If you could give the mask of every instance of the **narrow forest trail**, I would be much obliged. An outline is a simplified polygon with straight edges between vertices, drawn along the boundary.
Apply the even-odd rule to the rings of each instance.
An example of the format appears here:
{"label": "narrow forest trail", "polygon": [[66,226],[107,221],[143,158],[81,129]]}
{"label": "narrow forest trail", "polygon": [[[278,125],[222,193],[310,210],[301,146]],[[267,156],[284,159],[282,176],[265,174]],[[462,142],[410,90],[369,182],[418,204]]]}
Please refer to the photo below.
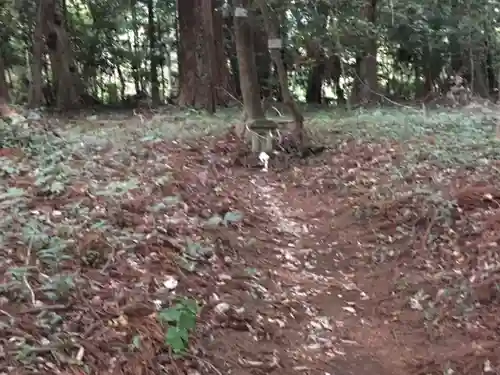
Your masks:
{"label": "narrow forest trail", "polygon": [[[238,366],[231,374],[339,374],[421,375],[447,373],[468,374],[475,370],[490,374],[498,364],[498,263],[499,187],[494,164],[473,168],[464,168],[459,165],[443,170],[425,158],[413,160],[407,154],[407,146],[393,141],[376,143],[349,141],[305,163],[299,163],[284,171],[257,172],[236,170],[224,177],[226,191],[234,191],[249,216],[239,238],[246,244],[237,251],[243,265],[257,270],[252,282],[258,292],[246,289],[246,297],[237,302],[251,310],[255,325],[244,334],[226,335],[226,358],[239,357],[239,364],[254,364],[246,367]],[[407,166],[411,167],[404,178],[398,172]],[[241,356],[251,359],[241,362]]]}
{"label": "narrow forest trail", "polygon": [[[243,176],[235,184],[240,199],[249,201],[253,211],[261,220],[251,220],[259,223],[244,237],[258,239],[240,254],[243,264],[257,271],[258,297],[247,297],[237,303],[250,315],[260,328],[245,332],[221,333],[221,341],[225,342],[227,353],[235,353],[238,370],[232,369],[232,374],[308,374],[320,375],[335,374],[357,374],[392,375],[407,374],[402,358],[388,344],[385,336],[390,336],[390,344],[394,346],[394,338],[381,319],[370,315],[371,295],[356,284],[356,276],[364,270],[356,267],[356,228],[347,231],[341,220],[342,201],[333,194],[322,194],[310,187],[311,183],[305,182],[298,169],[286,176],[273,173],[257,172],[253,177]],[[320,171],[310,167],[310,174]],[[282,177],[295,179],[285,181]]]}
{"label": "narrow forest trail", "polygon": [[[87,144],[68,144],[54,174],[65,167],[67,160],[73,171],[62,192],[51,192],[58,184],[37,185],[37,166],[51,160],[52,154],[25,158],[23,166],[33,179],[22,178],[14,171],[8,176],[6,196],[24,194],[22,214],[27,223],[34,219],[45,239],[60,233],[56,238],[63,245],[50,250],[60,257],[50,263],[42,246],[35,255],[21,247],[17,253],[8,252],[21,244],[20,230],[5,219],[4,228],[10,235],[0,263],[4,289],[0,299],[0,332],[11,339],[0,341],[0,372],[21,374],[48,373],[129,375],[178,374],[201,375],[362,375],[419,375],[491,373],[500,358],[498,338],[498,297],[500,190],[495,162],[475,168],[442,168],[394,141],[373,143],[354,140],[342,142],[318,156],[292,163],[287,170],[260,170],[237,166],[241,145],[229,134],[183,141],[133,140],[133,158],[127,148],[105,148],[81,162]],[[43,292],[63,276],[66,287],[56,295]],[[19,214],[15,199],[4,205],[4,218]],[[36,269],[26,280],[17,276],[29,263]]]}

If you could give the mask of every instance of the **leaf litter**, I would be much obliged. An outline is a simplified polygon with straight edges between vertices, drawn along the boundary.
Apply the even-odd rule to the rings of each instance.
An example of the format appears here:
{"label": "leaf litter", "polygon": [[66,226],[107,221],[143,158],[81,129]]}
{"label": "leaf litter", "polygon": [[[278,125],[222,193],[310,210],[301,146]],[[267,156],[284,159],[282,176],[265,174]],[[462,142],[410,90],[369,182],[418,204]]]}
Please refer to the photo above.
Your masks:
{"label": "leaf litter", "polygon": [[[399,111],[377,111],[339,119],[320,113],[310,117],[310,126],[332,139],[330,151],[279,172],[251,170],[235,166],[239,145],[230,133],[208,136],[202,115],[193,120],[183,115],[155,116],[139,130],[136,118],[118,118],[113,126],[98,117],[74,120],[72,127],[55,128],[56,119],[33,115],[25,127],[2,127],[0,222],[0,371],[5,373],[144,374],[175,373],[202,374],[300,374],[367,373],[390,374],[493,373],[500,366],[498,347],[500,186],[498,182],[498,148],[489,135],[488,123],[474,114],[437,113],[425,118]],[[189,119],[190,135],[168,130]],[[199,121],[202,135],[192,130]]]}

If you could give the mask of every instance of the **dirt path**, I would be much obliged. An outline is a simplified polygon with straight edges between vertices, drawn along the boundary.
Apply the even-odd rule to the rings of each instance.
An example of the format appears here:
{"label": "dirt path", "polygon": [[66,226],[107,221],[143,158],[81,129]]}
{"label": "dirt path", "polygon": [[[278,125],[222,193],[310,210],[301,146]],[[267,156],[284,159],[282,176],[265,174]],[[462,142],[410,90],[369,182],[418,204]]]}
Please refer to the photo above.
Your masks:
{"label": "dirt path", "polygon": [[[419,375],[490,373],[499,367],[498,316],[498,294],[500,189],[493,170],[445,170],[446,176],[428,163],[413,166],[411,177],[392,181],[391,169],[405,151],[401,145],[350,142],[282,172],[253,170],[234,166],[239,144],[226,138],[209,138],[188,143],[148,142],[136,146],[140,158],[115,165],[118,154],[108,150],[75,181],[70,178],[63,196],[46,196],[52,185],[44,187],[13,174],[8,186],[28,190],[23,218],[37,221],[47,237],[53,236],[53,224],[62,232],[58,239],[69,253],[55,252],[64,262],[40,263],[20,244],[19,229],[12,229],[7,219],[3,225],[11,231],[7,248],[18,249],[15,254],[3,252],[3,292],[0,296],[0,333],[9,340],[0,340],[0,373],[51,373],[128,375],[177,374],[202,375],[332,374]],[[166,322],[161,314],[175,314],[180,295],[203,305]],[[21,272],[30,261],[36,271],[23,278]],[[114,179],[126,177],[124,195]],[[181,348],[181,356],[173,356],[173,338]],[[6,219],[15,212],[12,204],[4,206]],[[240,217],[233,222],[224,221],[227,213]],[[196,331],[183,332],[176,324],[192,327]],[[67,233],[66,222],[80,229]],[[56,280],[66,286],[60,290],[51,284]],[[37,162],[24,166],[37,170]],[[77,275],[66,280],[66,272]]]}
{"label": "dirt path", "polygon": [[[226,351],[239,356],[233,360],[242,366],[233,374],[268,373],[275,369],[276,373],[297,374],[364,374],[368,372],[377,375],[403,374],[398,358],[394,361],[380,336],[383,332],[372,326],[363,311],[363,304],[371,298],[354,283],[348,259],[350,249],[339,245],[336,229],[334,209],[338,204],[333,196],[320,196],[303,187],[290,187],[271,174],[257,174],[247,185],[245,191],[255,213],[266,220],[250,234],[245,234],[246,239],[253,236],[258,239],[243,255],[245,265],[257,269],[259,296],[255,298],[242,298],[236,304],[245,311],[256,326],[244,333],[238,332],[233,335],[224,332],[220,339],[225,341],[228,346]],[[241,371],[246,366],[248,371]]]}
{"label": "dirt path", "polygon": [[[498,235],[500,188],[496,182],[473,184],[486,176],[486,171],[450,170],[443,183],[430,186],[421,179],[433,180],[440,172],[426,165],[421,170],[415,169],[409,183],[392,184],[389,199],[375,192],[393,177],[386,171],[406,151],[399,145],[369,145],[353,142],[341,150],[323,155],[316,164],[295,167],[283,173],[257,173],[251,178],[244,171],[228,190],[237,191],[238,198],[250,205],[252,227],[239,238],[247,244],[239,253],[245,266],[258,270],[249,288],[236,303],[250,314],[249,335],[240,332],[229,339],[226,330],[224,354],[240,365],[248,365],[249,370],[241,372],[245,366],[232,367],[235,374],[267,374],[271,372],[291,374],[359,374],[416,375],[450,373],[467,375],[472,372],[494,373],[498,362],[498,276],[493,275],[498,268]],[[222,369],[225,361],[217,363]]]}

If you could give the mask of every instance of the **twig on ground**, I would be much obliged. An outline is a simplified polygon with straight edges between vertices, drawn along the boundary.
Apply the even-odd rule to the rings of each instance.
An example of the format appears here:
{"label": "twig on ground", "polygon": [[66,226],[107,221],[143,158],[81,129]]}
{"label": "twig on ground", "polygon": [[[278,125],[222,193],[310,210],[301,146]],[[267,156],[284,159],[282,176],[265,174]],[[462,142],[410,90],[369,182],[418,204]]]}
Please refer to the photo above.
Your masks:
{"label": "twig on ground", "polygon": [[422,250],[425,251],[427,247],[427,242],[431,232],[432,228],[434,224],[437,219],[437,213],[435,212],[431,219],[422,239]]}
{"label": "twig on ground", "polygon": [[112,247],[108,242],[108,245],[110,245],[112,250],[111,252],[112,253],[108,255],[108,258],[106,262],[102,268],[100,272],[100,273],[104,275],[106,270],[109,268],[113,261],[114,262],[115,260],[116,250],[113,245]]}
{"label": "twig on ground", "polygon": [[[31,303],[34,307],[36,304],[36,297],[34,292],[33,289],[29,283],[27,278],[26,273],[24,273],[22,278],[23,282],[28,290],[30,294]],[[28,267],[30,263],[31,258],[31,254],[33,242],[33,237],[31,237],[28,246],[27,253],[25,261],[25,265]]]}
{"label": "twig on ground", "polygon": [[3,310],[0,310],[0,314],[2,314],[8,317],[13,321],[15,320],[14,316],[13,316],[7,312]]}
{"label": "twig on ground", "polygon": [[27,308],[27,309],[21,311],[21,314],[40,313],[38,312],[47,311],[54,311],[65,310],[69,308],[69,306],[67,305],[58,304],[56,305],[43,305],[35,306],[31,308]]}
{"label": "twig on ground", "polygon": [[222,372],[218,369],[213,364],[206,360],[196,356],[192,355],[187,355],[187,357],[192,358],[190,359],[196,360],[202,363],[211,369],[218,375],[222,375]]}

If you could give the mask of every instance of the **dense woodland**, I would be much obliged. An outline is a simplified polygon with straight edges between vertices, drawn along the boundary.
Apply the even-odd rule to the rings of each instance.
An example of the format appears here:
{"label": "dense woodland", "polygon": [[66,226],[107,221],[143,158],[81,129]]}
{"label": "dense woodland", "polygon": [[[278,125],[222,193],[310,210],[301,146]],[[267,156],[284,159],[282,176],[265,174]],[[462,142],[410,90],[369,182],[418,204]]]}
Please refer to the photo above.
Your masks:
{"label": "dense woodland", "polygon": [[[499,1],[390,1],[372,0],[338,1],[308,0],[297,1],[201,0],[166,1],[146,0],[1,0],[0,94],[7,102],[66,109],[97,104],[116,105],[132,105],[139,99],[148,98],[153,105],[168,103],[207,109],[212,112],[218,107],[252,99],[243,92],[249,88],[260,93],[259,98],[286,99],[280,81],[280,65],[287,85],[297,99],[312,104],[358,105],[387,99],[395,101],[428,101],[449,92],[451,78],[461,76],[468,92],[484,98],[494,98],[497,90],[500,68],[499,39],[500,5]],[[268,39],[282,38],[282,48],[268,50]],[[248,9],[246,18],[237,17],[237,7]]]}
{"label": "dense woodland", "polygon": [[0,374],[195,375],[318,375],[333,374],[500,375],[500,106],[497,102],[500,82],[500,0],[4,0],[0,2]]}

